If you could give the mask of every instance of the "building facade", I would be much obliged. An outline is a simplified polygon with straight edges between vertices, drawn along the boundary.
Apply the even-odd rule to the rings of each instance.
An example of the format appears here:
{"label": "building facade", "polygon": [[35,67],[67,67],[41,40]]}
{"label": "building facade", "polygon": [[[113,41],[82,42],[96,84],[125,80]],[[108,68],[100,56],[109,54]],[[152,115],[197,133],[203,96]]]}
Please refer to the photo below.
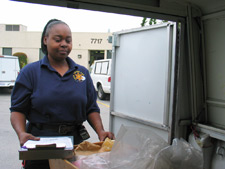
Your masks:
{"label": "building facade", "polygon": [[[44,56],[41,50],[41,36],[42,32],[33,32],[27,31],[27,27],[23,25],[14,25],[0,24],[0,55],[12,55],[18,52],[26,53],[28,59],[28,63],[40,60]],[[111,58],[112,44],[108,42],[111,35],[112,37],[112,33],[106,33],[84,32],[72,32],[73,46],[72,50],[69,56],[77,63],[89,68],[91,64],[92,64],[94,60]]]}

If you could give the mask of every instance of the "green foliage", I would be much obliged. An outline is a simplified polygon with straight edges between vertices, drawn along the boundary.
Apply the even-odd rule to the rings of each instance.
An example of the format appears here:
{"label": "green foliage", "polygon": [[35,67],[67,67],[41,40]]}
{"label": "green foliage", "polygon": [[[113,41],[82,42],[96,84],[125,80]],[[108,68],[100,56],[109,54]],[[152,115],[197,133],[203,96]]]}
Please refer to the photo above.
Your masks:
{"label": "green foliage", "polygon": [[147,18],[145,17],[143,17],[141,25],[142,27],[146,25],[145,24],[147,23]]}
{"label": "green foliage", "polygon": [[157,23],[156,19],[150,18],[149,23],[149,25],[153,25]]}
{"label": "green foliage", "polygon": [[[153,25],[161,22],[158,21],[161,21],[156,19],[143,17],[141,25],[142,27],[146,26],[147,23],[147,21],[149,25]],[[162,19],[161,23],[164,23],[169,21],[163,20]],[[150,21],[148,21],[148,20],[149,20]]]}
{"label": "green foliage", "polygon": [[26,54],[21,52],[16,52],[18,53],[14,53],[13,56],[17,56],[19,59],[20,68],[22,69],[26,64],[27,66],[27,61],[28,63],[27,59],[28,61],[27,56]]}

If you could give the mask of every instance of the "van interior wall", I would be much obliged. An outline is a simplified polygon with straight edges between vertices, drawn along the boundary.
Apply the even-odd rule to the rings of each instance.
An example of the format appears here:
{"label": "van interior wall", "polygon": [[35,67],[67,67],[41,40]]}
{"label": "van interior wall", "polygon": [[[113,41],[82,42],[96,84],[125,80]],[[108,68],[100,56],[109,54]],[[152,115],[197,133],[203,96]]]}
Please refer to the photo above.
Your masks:
{"label": "van interior wall", "polygon": [[200,16],[196,17],[188,16],[187,21],[187,39],[188,45],[186,45],[188,48],[188,53],[189,63],[188,61],[189,81],[190,88],[189,90],[191,95],[190,95],[192,118],[192,122],[200,122],[200,121],[204,123],[204,119],[205,118],[201,119],[200,118],[204,117],[204,112],[205,114],[204,107],[205,100],[204,95],[204,82],[203,61],[202,40],[201,35],[202,37],[202,33],[201,22]]}
{"label": "van interior wall", "polygon": [[[192,117],[192,122],[198,125],[203,124],[198,130],[199,134],[205,135],[204,143],[201,148],[203,150],[204,160],[205,161],[204,166],[205,169],[219,169],[224,167],[225,163],[224,149],[225,145],[225,139],[224,135],[225,123],[225,106],[224,108],[225,102],[224,92],[224,87],[221,86],[225,81],[223,77],[225,72],[224,65],[224,49],[225,39],[222,35],[224,31],[225,25],[224,19],[225,9],[223,9],[223,12],[216,12],[206,16],[202,16],[200,22],[198,21],[196,25],[193,25],[194,33],[194,42],[193,40],[195,54],[194,61],[195,75],[196,87],[196,92],[192,92],[195,94],[194,99],[196,98],[196,107],[195,112]],[[209,20],[204,18],[210,18]],[[200,42],[198,47],[198,42]],[[210,127],[205,130],[205,128]]]}
{"label": "van interior wall", "polygon": [[[175,94],[177,96],[173,97],[177,100],[174,100],[175,105],[174,106],[173,117],[171,118],[176,120],[171,125],[173,129],[170,130],[174,132],[173,134],[172,132],[171,140],[176,137],[179,138],[187,138],[189,131],[187,134],[187,129],[191,122],[191,111],[190,92],[190,73],[188,53],[188,48],[185,47],[188,46],[187,41],[184,40],[187,39],[187,27],[185,22],[182,22],[180,26],[179,45],[180,46],[177,46],[178,53],[177,60],[176,76],[175,89],[176,87]],[[183,124],[184,121],[189,123],[187,123]],[[184,88],[188,90],[183,90]]]}
{"label": "van interior wall", "polygon": [[[224,62],[224,48],[221,47],[224,45],[224,38],[221,37],[225,26],[224,17],[224,10],[219,18],[217,14],[212,14],[212,17],[216,17],[211,21],[204,24],[202,18],[208,18],[208,16],[201,16],[197,17],[188,16],[186,21],[184,31],[181,25],[181,33],[183,32],[180,38],[180,45],[178,61],[179,62],[178,67],[176,109],[174,117],[176,120],[174,125],[174,137],[183,138],[188,139],[193,131],[190,127],[193,124],[203,124],[207,126],[212,126],[212,124],[220,125],[224,129],[222,120],[225,112],[221,110],[224,104],[224,97],[219,93],[223,93],[223,89],[220,85],[219,87],[218,80],[221,85],[223,80],[218,78],[222,76],[221,72],[225,72],[223,64],[219,64]],[[204,169],[221,169],[225,164],[225,160],[224,153],[221,153],[225,146],[224,138],[219,137],[222,133],[219,132],[215,134],[216,128],[211,131],[202,130],[202,128],[198,128],[198,132],[208,137],[209,142],[201,148],[204,154]],[[216,121],[216,118],[222,118],[222,119]],[[211,104],[214,99],[215,105]],[[203,32],[206,28],[207,32]]]}
{"label": "van interior wall", "polygon": [[199,32],[201,24],[199,23],[200,19],[200,15],[199,17],[191,18],[192,19],[186,18],[185,22],[180,22],[179,32],[179,36],[177,47],[177,67],[176,88],[175,99],[174,104],[175,103],[173,118],[175,119],[175,123],[172,125],[174,133],[172,134],[172,138],[179,138],[181,137],[187,139],[191,131],[191,125],[192,121],[197,121],[200,114],[201,114],[204,107],[204,99],[203,94],[204,90],[203,83],[203,72],[201,72],[202,67],[200,66],[202,65],[201,36]]}

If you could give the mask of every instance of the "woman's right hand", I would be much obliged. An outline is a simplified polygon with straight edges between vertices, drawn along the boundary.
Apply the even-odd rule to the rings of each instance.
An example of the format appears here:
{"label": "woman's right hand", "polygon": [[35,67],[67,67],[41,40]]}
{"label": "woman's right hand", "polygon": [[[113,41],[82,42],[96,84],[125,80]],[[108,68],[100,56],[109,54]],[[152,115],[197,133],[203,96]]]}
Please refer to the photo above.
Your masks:
{"label": "woman's right hand", "polygon": [[23,132],[19,134],[19,138],[20,146],[22,147],[26,141],[31,140],[39,141],[41,139],[38,137],[36,137],[29,133]]}
{"label": "woman's right hand", "polygon": [[20,146],[23,146],[24,143],[29,140],[37,140],[37,141],[41,139],[37,137],[36,137],[31,134],[26,132],[26,118],[24,114],[19,112],[11,112],[10,120],[12,125],[18,136],[20,144]]}

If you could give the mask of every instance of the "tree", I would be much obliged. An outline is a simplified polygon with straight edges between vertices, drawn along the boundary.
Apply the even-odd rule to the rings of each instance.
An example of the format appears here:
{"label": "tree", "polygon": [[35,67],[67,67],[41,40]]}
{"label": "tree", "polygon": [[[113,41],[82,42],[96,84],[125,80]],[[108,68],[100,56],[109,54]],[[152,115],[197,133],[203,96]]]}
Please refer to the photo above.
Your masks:
{"label": "tree", "polygon": [[143,17],[141,25],[143,28],[147,22],[147,18],[145,17]]}
{"label": "tree", "polygon": [[149,25],[153,25],[157,23],[157,20],[152,18],[150,18],[149,23]]}
{"label": "tree", "polygon": [[26,54],[21,52],[16,52],[18,53],[14,53],[13,56],[17,56],[19,59],[20,69],[22,69],[26,64],[27,66],[27,59],[28,61],[27,56]]}
{"label": "tree", "polygon": [[[160,23],[160,20],[158,20],[153,18],[149,18],[143,17],[141,25],[142,27],[146,26],[147,21],[149,24],[149,25],[153,25],[159,23]],[[163,20],[162,21],[161,19],[161,23],[167,22],[169,21]],[[146,20],[150,19],[149,20],[149,21]]]}

